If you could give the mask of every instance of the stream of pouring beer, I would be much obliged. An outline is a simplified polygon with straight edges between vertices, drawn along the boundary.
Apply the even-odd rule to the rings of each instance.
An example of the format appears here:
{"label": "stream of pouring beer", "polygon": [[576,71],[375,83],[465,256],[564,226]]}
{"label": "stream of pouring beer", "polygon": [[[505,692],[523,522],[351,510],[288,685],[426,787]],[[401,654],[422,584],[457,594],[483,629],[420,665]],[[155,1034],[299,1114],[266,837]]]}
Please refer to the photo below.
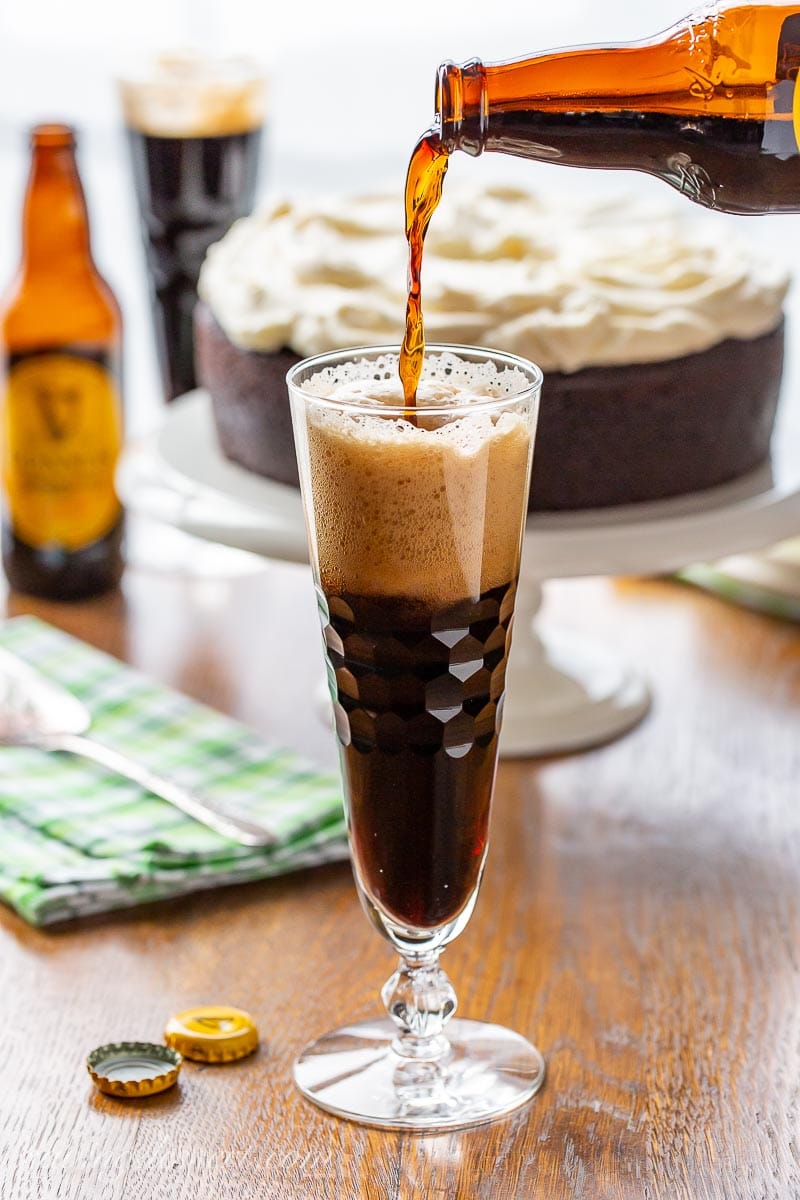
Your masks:
{"label": "stream of pouring beer", "polygon": [[438,130],[435,126],[426,132],[418,141],[411,158],[406,179],[405,198],[405,226],[409,249],[408,288],[405,333],[400,353],[399,370],[408,418],[413,421],[417,389],[422,371],[425,345],[424,328],[421,304],[421,270],[424,238],[431,218],[439,203],[449,158],[448,152],[440,138]]}

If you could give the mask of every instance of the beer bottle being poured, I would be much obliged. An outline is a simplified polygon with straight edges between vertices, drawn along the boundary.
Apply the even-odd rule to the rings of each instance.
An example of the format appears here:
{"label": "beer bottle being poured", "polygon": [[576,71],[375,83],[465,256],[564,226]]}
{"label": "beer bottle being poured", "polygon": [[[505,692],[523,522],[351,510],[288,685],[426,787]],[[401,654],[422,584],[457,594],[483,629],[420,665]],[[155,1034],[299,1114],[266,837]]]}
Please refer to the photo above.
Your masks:
{"label": "beer bottle being poured", "polygon": [[437,93],[438,132],[445,152],[460,149],[474,155],[491,150],[563,165],[640,170],[659,177],[692,200],[712,209],[741,214],[800,211],[800,92],[796,84],[800,58],[800,5],[712,3],[651,40],[631,44],[568,49],[488,66],[476,60],[458,66],[448,62],[439,67]]}
{"label": "beer bottle being poured", "polygon": [[75,159],[75,136],[65,125],[39,125],[31,133],[32,158],[23,211],[22,260],[18,274],[0,307],[0,394],[2,401],[3,565],[13,589],[56,599],[75,599],[100,593],[116,585],[122,572],[122,510],[114,488],[114,473],[122,443],[122,418],[119,373],[121,318],[115,298],[96,268],[91,253],[87,212]]}

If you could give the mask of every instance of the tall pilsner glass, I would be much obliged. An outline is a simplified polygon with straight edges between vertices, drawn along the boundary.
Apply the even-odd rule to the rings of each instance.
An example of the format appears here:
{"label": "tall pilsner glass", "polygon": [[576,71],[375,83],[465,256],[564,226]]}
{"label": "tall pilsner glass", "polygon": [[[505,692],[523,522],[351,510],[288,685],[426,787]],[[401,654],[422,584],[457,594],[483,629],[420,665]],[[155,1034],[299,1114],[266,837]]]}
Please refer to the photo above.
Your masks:
{"label": "tall pilsner glass", "polygon": [[483,871],[541,378],[539,368],[514,356],[463,347],[428,347],[416,410],[402,408],[397,349],[359,349],[319,356],[298,364],[287,376],[310,548],[341,755],[352,862],[360,900],[375,926],[399,952],[401,962],[381,993],[390,1018],[351,1025],[310,1044],[295,1064],[295,1080],[306,1097],[331,1112],[362,1122],[395,1128],[438,1129],[474,1124],[508,1112],[534,1095],[544,1078],[541,1054],[521,1036],[494,1025],[452,1018],[457,995],[438,961],[440,950],[466,927]]}

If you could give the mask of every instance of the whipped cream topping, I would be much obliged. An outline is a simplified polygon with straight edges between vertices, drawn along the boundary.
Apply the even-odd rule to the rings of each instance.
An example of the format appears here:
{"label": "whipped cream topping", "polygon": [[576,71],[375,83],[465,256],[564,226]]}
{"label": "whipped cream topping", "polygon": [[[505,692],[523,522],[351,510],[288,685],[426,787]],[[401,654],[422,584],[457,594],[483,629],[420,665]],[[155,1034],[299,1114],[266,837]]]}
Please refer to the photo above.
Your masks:
{"label": "whipped cream topping", "polygon": [[[573,372],[585,367],[661,361],[704,350],[728,338],[752,339],[777,327],[788,284],[787,271],[759,247],[733,235],[727,222],[625,197],[546,196],[513,187],[447,188],[427,234],[423,267],[423,308],[427,341],[485,346],[517,353],[550,371]],[[288,348],[303,356],[356,345],[397,344],[403,336],[407,253],[399,196],[373,195],[275,202],[262,213],[238,221],[221,241],[209,249],[198,287],[229,339],[244,348],[268,352]]]}

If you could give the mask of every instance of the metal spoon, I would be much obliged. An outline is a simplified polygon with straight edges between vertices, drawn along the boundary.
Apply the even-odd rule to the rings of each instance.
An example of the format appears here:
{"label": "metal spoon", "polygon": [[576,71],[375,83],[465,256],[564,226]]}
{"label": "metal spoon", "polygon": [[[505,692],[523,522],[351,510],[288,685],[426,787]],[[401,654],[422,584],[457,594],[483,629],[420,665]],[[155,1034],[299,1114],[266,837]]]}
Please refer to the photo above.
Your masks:
{"label": "metal spoon", "polygon": [[48,679],[6,650],[0,648],[0,746],[32,747],[50,751],[64,751],[84,757],[132,780],[217,832],[246,846],[266,846],[274,843],[274,837],[258,825],[225,812],[211,800],[199,796],[121,753],[86,736],[91,726],[91,717],[87,708],[67,690]]}

